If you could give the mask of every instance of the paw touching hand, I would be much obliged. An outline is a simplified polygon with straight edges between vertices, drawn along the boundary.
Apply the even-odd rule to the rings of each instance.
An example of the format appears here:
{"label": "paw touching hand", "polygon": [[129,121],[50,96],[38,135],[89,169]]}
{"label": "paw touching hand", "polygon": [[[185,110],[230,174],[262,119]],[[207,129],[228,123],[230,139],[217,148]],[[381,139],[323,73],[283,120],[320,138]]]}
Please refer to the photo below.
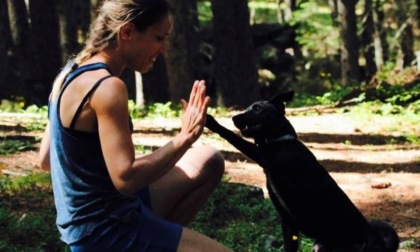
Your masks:
{"label": "paw touching hand", "polygon": [[216,121],[214,117],[208,114],[206,114],[206,122],[205,126],[209,129],[214,132],[217,132],[217,128],[220,126],[218,122]]}

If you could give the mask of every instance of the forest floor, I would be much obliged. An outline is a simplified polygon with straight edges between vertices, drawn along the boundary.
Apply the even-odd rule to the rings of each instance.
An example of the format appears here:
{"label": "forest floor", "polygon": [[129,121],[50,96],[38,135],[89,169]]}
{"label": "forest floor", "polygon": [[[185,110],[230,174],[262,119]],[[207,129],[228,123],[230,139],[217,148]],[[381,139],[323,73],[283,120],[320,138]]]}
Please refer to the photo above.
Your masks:
{"label": "forest floor", "polygon": [[[404,251],[420,251],[420,145],[398,143],[402,132],[413,132],[419,136],[419,129],[412,126],[402,124],[390,134],[387,118],[371,120],[367,122],[354,119],[344,114],[324,114],[314,116],[289,116],[289,119],[295,128],[301,140],[306,144],[363,214],[369,219],[380,219],[386,221],[395,227],[402,241],[412,248]],[[265,176],[261,168],[238,152],[224,140],[206,130],[204,134],[195,145],[210,144],[221,150],[226,160],[226,176],[228,181],[262,188],[266,193],[265,184]],[[180,119],[145,119],[135,123],[135,132],[133,136],[135,144],[144,146],[144,150],[151,150],[163,145],[177,132]],[[33,149],[19,153],[10,155],[0,155],[0,170],[4,173],[15,175],[21,175],[31,171],[39,171],[37,152]],[[0,134],[10,139],[16,132],[7,130],[12,123],[4,117],[0,117]],[[222,124],[231,129],[235,129],[229,118],[215,118]],[[19,138],[30,137],[40,137],[42,133],[19,133]]]}

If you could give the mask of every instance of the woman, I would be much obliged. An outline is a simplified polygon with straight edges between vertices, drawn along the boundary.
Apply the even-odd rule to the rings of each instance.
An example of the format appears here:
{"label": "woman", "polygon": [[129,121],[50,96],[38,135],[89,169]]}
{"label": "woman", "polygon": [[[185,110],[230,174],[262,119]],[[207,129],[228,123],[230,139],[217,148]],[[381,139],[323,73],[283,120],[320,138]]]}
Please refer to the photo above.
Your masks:
{"label": "woman", "polygon": [[183,110],[181,130],[171,141],[151,154],[135,158],[135,152],[131,136],[132,126],[128,110],[128,96],[126,86],[119,77],[126,67],[144,73],[152,67],[154,61],[165,49],[165,42],[172,28],[172,19],[167,2],[163,0],[108,0],[102,5],[97,19],[91,28],[90,35],[83,50],[66,66],[55,80],[49,106],[49,121],[40,147],[41,166],[51,172],[57,216],[57,226],[64,242],[70,245],[71,251],[229,251],[225,246],[205,236],[183,227],[188,224],[219,183],[224,171],[224,162],[219,152],[210,147],[190,148],[202,133],[209,99],[206,95],[204,81],[195,81],[188,102],[182,100]]}

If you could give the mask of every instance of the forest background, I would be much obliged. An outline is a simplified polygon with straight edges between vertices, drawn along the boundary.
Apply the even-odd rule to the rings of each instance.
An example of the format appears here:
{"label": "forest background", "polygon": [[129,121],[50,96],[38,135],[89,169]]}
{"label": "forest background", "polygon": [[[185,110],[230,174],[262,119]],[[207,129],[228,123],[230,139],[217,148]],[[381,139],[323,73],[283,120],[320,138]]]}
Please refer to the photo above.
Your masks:
{"label": "forest background", "polygon": [[[180,98],[187,97],[194,79],[203,79],[207,81],[208,89],[214,106],[233,107],[243,107],[255,100],[268,97],[287,89],[295,90],[298,96],[315,96],[338,91],[342,100],[369,99],[370,95],[377,97],[376,89],[385,85],[404,86],[410,90],[419,83],[420,33],[420,0],[266,0],[253,1],[241,0],[214,0],[210,1],[192,0],[169,0],[174,9],[175,20],[174,29],[165,54],[158,59],[153,70],[143,76],[128,69],[122,76],[126,82],[132,99],[141,107],[148,104],[171,101],[177,104]],[[52,82],[62,66],[81,49],[85,41],[90,22],[96,15],[100,0],[0,0],[0,97],[5,108],[7,101],[17,101],[23,108],[33,104],[40,106],[47,104]],[[411,92],[405,103],[418,99],[418,92]]]}
{"label": "forest background", "polygon": [[[175,23],[166,54],[158,58],[152,71],[142,75],[127,69],[123,76],[130,94],[130,112],[134,120],[136,152],[144,154],[158,148],[178,130],[179,100],[188,96],[193,79],[205,79],[212,102],[209,113],[217,112],[218,120],[228,126],[232,126],[230,116],[254,100],[270,97],[281,91],[293,89],[297,96],[288,106],[287,113],[300,138],[312,150],[367,218],[372,217],[388,221],[397,229],[401,238],[400,251],[420,251],[419,137],[420,89],[419,51],[420,47],[420,0],[211,0],[169,0],[174,9]],[[69,251],[61,241],[55,225],[55,212],[49,173],[40,172],[37,151],[47,119],[46,107],[53,80],[63,65],[82,48],[89,27],[101,0],[0,0],[0,158],[0,251]],[[279,251],[283,247],[277,214],[269,200],[263,197],[265,183],[263,171],[211,132],[205,131],[200,141],[220,148],[226,160],[226,178],[191,227],[220,241],[237,251]],[[301,251],[311,251],[312,241],[303,237]]]}

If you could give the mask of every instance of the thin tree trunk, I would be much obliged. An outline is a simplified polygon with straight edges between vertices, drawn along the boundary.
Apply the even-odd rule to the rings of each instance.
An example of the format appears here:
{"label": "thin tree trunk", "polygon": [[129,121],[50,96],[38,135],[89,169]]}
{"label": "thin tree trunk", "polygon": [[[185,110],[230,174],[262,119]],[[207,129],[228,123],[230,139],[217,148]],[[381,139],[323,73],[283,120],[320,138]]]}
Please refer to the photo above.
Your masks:
{"label": "thin tree trunk", "polygon": [[[417,29],[419,29],[420,31],[420,0],[416,0],[416,9],[417,11],[415,15],[415,19],[417,24]],[[420,62],[417,63],[420,64]]]}
{"label": "thin tree trunk", "polygon": [[397,7],[395,10],[396,18],[399,29],[396,36],[399,37],[400,47],[402,55],[403,61],[403,67],[409,66],[413,63],[415,59],[414,50],[414,40],[413,29],[412,18],[410,18],[408,14],[409,12],[409,8],[405,2],[401,0],[394,0]]}
{"label": "thin tree trunk", "polygon": [[[292,18],[293,11],[296,9],[296,0],[277,0],[278,8],[278,12],[277,10],[278,15],[278,19],[280,23],[284,23],[289,22]],[[283,10],[282,6],[284,3],[285,8]]]}
{"label": "thin tree trunk", "polygon": [[[78,24],[78,36],[79,36],[78,40],[85,41],[87,37],[89,31],[91,20],[91,5],[90,1],[84,0],[77,0],[76,11],[77,14],[75,18],[76,18],[76,24]],[[78,47],[80,48],[80,43],[78,43]]]}
{"label": "thin tree trunk", "polygon": [[14,69],[14,87],[16,91],[15,95],[23,97],[29,102],[31,96],[32,84],[31,80],[32,76],[33,63],[32,50],[32,40],[29,27],[28,16],[25,1],[23,0],[8,0],[8,11],[10,22],[13,45],[12,49]]}
{"label": "thin tree trunk", "polygon": [[0,38],[0,99],[5,98],[9,95],[6,91],[7,86],[7,74],[9,71],[9,66],[8,62],[9,60],[8,54],[11,44],[11,34],[8,13],[7,11],[8,9],[6,0],[0,0]]}
{"label": "thin tree trunk", "polygon": [[47,104],[49,95],[55,77],[61,66],[60,34],[59,33],[58,18],[56,0],[29,0],[29,6],[31,21],[31,29],[33,37],[32,43],[36,49],[33,54],[33,58],[35,63],[33,66],[34,70],[33,83],[34,89],[33,94],[37,99],[39,104]]}
{"label": "thin tree trunk", "polygon": [[175,103],[179,103],[180,99],[188,99],[195,76],[194,75],[194,64],[193,60],[198,49],[197,33],[198,29],[197,8],[195,0],[182,1],[178,0],[169,0],[170,3],[174,10],[174,22],[172,34],[169,40],[168,49],[165,54],[165,58],[167,65],[167,69],[168,75],[170,100]]}
{"label": "thin tree trunk", "polygon": [[136,98],[135,102],[138,107],[139,108],[143,109],[145,106],[145,101],[143,91],[143,82],[142,75],[141,73],[136,71],[134,74],[135,74],[135,82],[136,94]]}
{"label": "thin tree trunk", "polygon": [[328,0],[328,3],[331,9],[331,16],[332,22],[334,26],[338,26],[339,25],[338,16],[338,4],[337,0]]}
{"label": "thin tree trunk", "polygon": [[143,82],[142,93],[144,99],[144,103],[149,104],[158,102],[163,103],[167,102],[170,98],[169,93],[169,83],[167,74],[167,70],[165,61],[165,57],[161,54],[156,60],[152,69],[148,72],[142,75]]}
{"label": "thin tree trunk", "polygon": [[371,78],[376,74],[377,68],[375,62],[375,54],[374,41],[373,37],[375,32],[374,27],[373,19],[372,4],[372,0],[365,0],[365,2],[362,26],[363,26],[362,31],[362,37],[361,42],[366,64],[365,67],[365,76],[363,76],[366,81],[369,82]]}
{"label": "thin tree trunk", "polygon": [[357,84],[360,80],[360,69],[358,61],[358,57],[359,41],[357,34],[355,7],[357,0],[338,0],[338,6],[340,25],[341,49],[340,47],[341,59],[341,65],[342,83],[345,85]]}
{"label": "thin tree trunk", "polygon": [[249,12],[246,0],[232,0],[228,1],[222,0],[212,0],[213,20],[213,33],[215,50],[214,59],[214,76],[217,93],[217,105],[229,107],[234,106],[245,107],[261,97],[258,91],[257,69],[256,62],[255,49],[252,42],[252,38],[249,20]]}
{"label": "thin tree trunk", "polygon": [[73,57],[78,51],[80,49],[78,43],[77,38],[77,34],[76,13],[77,2],[68,0],[59,0],[59,14],[60,36],[60,43],[62,54],[62,64],[65,64],[69,58]]}
{"label": "thin tree trunk", "polygon": [[389,55],[389,47],[387,39],[387,34],[384,28],[385,16],[381,2],[381,0],[375,0],[373,14],[373,18],[375,29],[374,43],[375,49],[375,62],[378,69],[381,69],[384,64],[384,62],[388,61]]}

